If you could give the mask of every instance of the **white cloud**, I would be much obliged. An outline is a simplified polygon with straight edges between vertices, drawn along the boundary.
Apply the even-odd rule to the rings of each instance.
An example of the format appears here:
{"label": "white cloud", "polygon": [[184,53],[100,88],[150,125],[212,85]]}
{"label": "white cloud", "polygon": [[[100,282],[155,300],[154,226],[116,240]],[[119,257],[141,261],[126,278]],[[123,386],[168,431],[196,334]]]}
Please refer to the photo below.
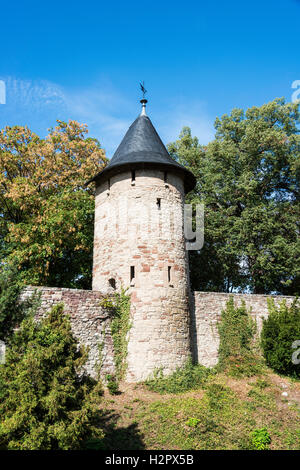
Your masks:
{"label": "white cloud", "polygon": [[4,76],[7,92],[6,105],[2,106],[0,112],[0,128],[9,125],[26,125],[41,136],[45,136],[49,128],[55,126],[57,119],[64,120],[74,119],[87,124],[90,135],[99,139],[103,147],[107,149],[109,156],[114,151],[130,124],[130,120],[120,114],[120,109],[127,109],[125,98],[119,95],[116,91],[99,87],[92,87],[88,89],[68,89],[48,81],[40,81],[22,80]]}
{"label": "white cloud", "polygon": [[99,87],[82,90],[65,91],[65,102],[70,114],[76,119],[87,124],[91,135],[95,135],[101,141],[102,145],[110,154],[115,150],[131,123],[128,117],[122,115],[122,110],[130,107],[126,99],[117,93],[110,90],[104,90]]}
{"label": "white cloud", "polygon": [[[0,127],[7,125],[27,125],[39,135],[45,136],[49,128],[55,126],[56,119],[65,120],[74,119],[88,125],[89,135],[98,138],[110,159],[130,125],[139,112],[139,108],[136,103],[123,95],[110,84],[101,82],[97,85],[86,88],[69,89],[48,81],[38,81],[24,80],[7,77],[0,77],[5,80],[7,93],[6,105],[2,105],[0,111]],[[162,112],[160,108],[153,118],[156,127],[163,140],[166,144],[171,141],[177,139],[183,126],[191,127],[193,135],[198,136],[200,144],[205,144],[213,138],[213,125],[211,120],[208,116],[202,103],[186,103],[182,97],[180,103],[170,103]],[[151,108],[149,112],[152,119]]]}
{"label": "white cloud", "polygon": [[8,97],[7,102],[8,109],[14,109],[15,107],[20,109],[20,111],[25,111],[26,109],[34,111],[46,109],[50,106],[62,106],[64,102],[64,97],[62,91],[58,86],[47,81],[41,81],[21,80],[9,77],[5,79]]}

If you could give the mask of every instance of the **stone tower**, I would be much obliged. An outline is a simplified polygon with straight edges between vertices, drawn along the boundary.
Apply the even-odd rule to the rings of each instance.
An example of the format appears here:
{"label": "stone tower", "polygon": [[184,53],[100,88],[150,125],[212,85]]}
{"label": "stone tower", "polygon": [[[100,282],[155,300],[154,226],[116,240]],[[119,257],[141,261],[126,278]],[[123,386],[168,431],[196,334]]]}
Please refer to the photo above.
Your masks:
{"label": "stone tower", "polygon": [[128,286],[131,297],[131,308],[132,326],[129,333],[127,380],[133,382],[144,380],[157,368],[163,368],[164,373],[169,373],[185,363],[190,356],[189,317],[188,297],[189,293],[188,260],[185,245],[183,226],[184,195],[195,186],[195,176],[171,158],[145,111],[146,102],[143,98],[141,114],[130,127],[107,167],[93,178],[96,184],[93,283],[93,290],[108,292]]}

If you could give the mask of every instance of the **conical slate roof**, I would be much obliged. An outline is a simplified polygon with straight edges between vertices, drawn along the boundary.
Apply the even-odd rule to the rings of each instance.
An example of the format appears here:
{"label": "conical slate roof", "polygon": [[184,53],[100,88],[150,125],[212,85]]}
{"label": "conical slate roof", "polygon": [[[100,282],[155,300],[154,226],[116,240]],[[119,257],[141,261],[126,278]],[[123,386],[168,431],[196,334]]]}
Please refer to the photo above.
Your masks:
{"label": "conical slate roof", "polygon": [[95,181],[99,184],[101,180],[109,178],[115,174],[124,171],[128,169],[133,170],[140,168],[145,168],[149,167],[180,173],[184,180],[186,193],[195,187],[196,181],[193,174],[173,159],[169,154],[166,148],[160,138],[148,116],[143,112],[133,123],[130,127],[113,156],[108,165],[90,181]]}

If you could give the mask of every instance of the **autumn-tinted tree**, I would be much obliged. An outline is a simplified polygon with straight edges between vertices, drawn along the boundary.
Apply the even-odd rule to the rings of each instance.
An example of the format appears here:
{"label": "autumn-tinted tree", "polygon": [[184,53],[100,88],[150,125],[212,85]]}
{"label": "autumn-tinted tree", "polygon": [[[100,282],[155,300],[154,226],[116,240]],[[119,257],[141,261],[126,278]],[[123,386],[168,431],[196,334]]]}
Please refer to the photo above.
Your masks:
{"label": "autumn-tinted tree", "polygon": [[203,202],[205,206],[205,243],[201,252],[190,252],[192,285],[194,289],[231,291],[232,289],[249,290],[255,293],[269,293],[296,294],[300,292],[300,255],[299,222],[300,211],[299,192],[300,168],[299,164],[300,148],[300,138],[297,123],[299,119],[298,104],[285,103],[283,99],[277,99],[260,107],[253,107],[245,112],[240,109],[234,109],[231,114],[216,120],[216,139],[205,147],[201,146],[196,138],[192,137],[190,129],[184,128],[178,140],[168,146],[172,155],[194,172],[197,178],[197,187],[188,197],[189,202]]}
{"label": "autumn-tinted tree", "polygon": [[86,288],[90,287],[93,237],[94,196],[92,187],[85,187],[86,181],[102,168],[106,161],[105,154],[98,141],[87,137],[87,128],[74,121],[67,123],[59,121],[57,127],[51,131],[45,139],[40,138],[26,127],[7,127],[0,132],[0,254],[2,262],[16,265],[21,270],[25,282],[33,284]]}

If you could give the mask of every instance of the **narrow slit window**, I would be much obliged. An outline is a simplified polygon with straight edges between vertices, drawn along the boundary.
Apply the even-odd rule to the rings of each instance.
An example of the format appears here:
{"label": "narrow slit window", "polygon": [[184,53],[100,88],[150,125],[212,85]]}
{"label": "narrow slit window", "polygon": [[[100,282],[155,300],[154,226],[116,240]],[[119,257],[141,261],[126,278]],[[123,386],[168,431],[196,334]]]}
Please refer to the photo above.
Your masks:
{"label": "narrow slit window", "polygon": [[135,182],[135,176],[136,178],[135,171],[136,170],[132,170],[131,173],[131,182]]}
{"label": "narrow slit window", "polygon": [[135,276],[135,268],[136,267],[132,266],[130,268],[130,281],[131,283],[134,282]]}
{"label": "narrow slit window", "polygon": [[156,202],[158,210],[162,209],[161,208],[161,198],[157,198],[157,202]]}
{"label": "narrow slit window", "polygon": [[171,266],[168,266],[168,283],[171,283]]}

